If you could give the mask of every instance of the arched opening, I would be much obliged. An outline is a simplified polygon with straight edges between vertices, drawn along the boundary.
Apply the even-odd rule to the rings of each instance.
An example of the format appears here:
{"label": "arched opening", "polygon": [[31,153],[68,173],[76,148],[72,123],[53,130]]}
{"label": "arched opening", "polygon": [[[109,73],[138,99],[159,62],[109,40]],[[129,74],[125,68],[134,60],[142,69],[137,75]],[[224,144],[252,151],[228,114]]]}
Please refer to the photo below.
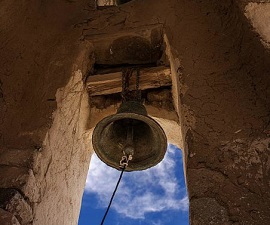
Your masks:
{"label": "arched opening", "polygon": [[[141,66],[141,79],[142,97],[148,113],[152,117],[163,127],[170,144],[164,160],[155,167],[139,172],[126,173],[122,182],[122,186],[118,192],[119,198],[112,207],[112,216],[109,220],[111,224],[125,224],[129,219],[129,224],[177,224],[188,224],[188,200],[185,179],[185,153],[175,146],[183,148],[181,128],[179,124],[179,91],[176,67],[178,66],[172,57],[169,44],[160,27],[153,27],[145,30],[131,31],[127,33],[90,40],[95,50],[95,66],[92,75],[88,77],[87,84],[91,105],[89,127],[92,132],[98,121],[107,116],[115,113],[121,99],[121,68]],[[120,172],[111,168],[100,162],[97,157],[93,154],[82,203],[81,214],[78,225],[86,224],[90,219],[92,223],[100,223],[118,178]],[[160,86],[144,86],[144,77],[148,78],[155,74],[156,79],[161,79]],[[129,42],[128,48],[123,48],[118,43],[119,39]],[[168,83],[163,83],[167,78],[167,73],[170,78]],[[140,57],[134,57],[141,51]],[[132,86],[135,81],[130,81]]]}
{"label": "arched opening", "polygon": [[[149,169],[143,171],[129,172],[124,173],[124,175],[107,218],[107,224],[128,224],[132,225],[142,224],[146,225],[159,224],[166,225],[177,224],[188,225],[188,210],[189,204],[185,182],[182,151],[175,145],[169,144],[164,159],[157,165]],[[114,189],[119,176],[120,172],[108,166],[99,160],[95,153],[92,157],[85,188],[82,203],[79,221],[78,225],[85,225],[91,223],[96,224],[100,223]]]}

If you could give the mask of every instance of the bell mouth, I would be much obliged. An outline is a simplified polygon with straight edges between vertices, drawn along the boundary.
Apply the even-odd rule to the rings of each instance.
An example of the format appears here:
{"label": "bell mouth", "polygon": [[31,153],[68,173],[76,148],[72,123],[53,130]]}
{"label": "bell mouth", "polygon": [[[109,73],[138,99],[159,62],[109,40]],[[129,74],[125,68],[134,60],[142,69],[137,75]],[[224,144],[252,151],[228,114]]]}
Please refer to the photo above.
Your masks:
{"label": "bell mouth", "polygon": [[134,152],[133,159],[130,161],[126,171],[133,171],[144,170],[154,166],[161,162],[166,152],[167,146],[167,138],[162,128],[155,120],[148,116],[134,113],[128,113],[118,113],[105,118],[98,123],[93,132],[92,144],[97,156],[105,163],[109,166],[119,170],[119,163],[123,155],[123,151],[126,143],[127,129],[128,124],[132,123],[134,135],[133,134]]}

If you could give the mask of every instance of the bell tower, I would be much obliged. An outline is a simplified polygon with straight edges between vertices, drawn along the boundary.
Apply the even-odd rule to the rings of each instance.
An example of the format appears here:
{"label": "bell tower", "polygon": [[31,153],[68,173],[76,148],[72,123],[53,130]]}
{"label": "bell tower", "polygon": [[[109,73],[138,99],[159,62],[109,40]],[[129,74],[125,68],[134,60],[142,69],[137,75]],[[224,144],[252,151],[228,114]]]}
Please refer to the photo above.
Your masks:
{"label": "bell tower", "polygon": [[[142,99],[147,112],[163,129],[169,142],[174,143],[184,151],[186,176],[190,202],[190,225],[210,225],[269,225],[269,214],[269,145],[270,139],[269,114],[270,110],[269,71],[270,60],[269,45],[269,0],[206,0],[202,1],[170,0],[146,0],[120,1],[118,5],[97,7],[96,0],[64,1],[31,1],[1,0],[0,5],[0,225],[73,225],[77,223],[86,175],[92,153],[92,133],[98,122],[110,115],[116,114],[121,102],[122,78],[122,69],[139,68]],[[129,88],[136,91],[136,79],[132,75]],[[148,126],[150,119],[143,115],[142,123]],[[154,162],[162,158],[161,150]],[[149,136],[162,133],[149,131]],[[123,135],[132,143],[131,135]],[[132,134],[132,129],[127,129],[126,133]]]}

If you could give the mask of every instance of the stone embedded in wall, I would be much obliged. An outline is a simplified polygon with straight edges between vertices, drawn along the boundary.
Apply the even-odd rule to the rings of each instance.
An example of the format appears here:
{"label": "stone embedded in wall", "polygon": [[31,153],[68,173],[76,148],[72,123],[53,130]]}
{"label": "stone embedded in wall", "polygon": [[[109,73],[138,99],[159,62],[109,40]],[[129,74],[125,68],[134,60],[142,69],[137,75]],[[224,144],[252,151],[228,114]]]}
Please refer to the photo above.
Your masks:
{"label": "stone embedded in wall", "polygon": [[2,208],[7,211],[13,214],[22,225],[26,225],[31,223],[33,219],[32,210],[30,206],[26,201],[22,195],[16,190],[14,189],[0,189],[0,208]]}
{"label": "stone embedded in wall", "polygon": [[28,198],[33,202],[37,202],[39,198],[39,195],[36,183],[35,177],[32,170],[27,168],[22,167],[8,166],[0,166],[0,188],[15,188],[20,190]]}
{"label": "stone embedded in wall", "polygon": [[0,224],[3,225],[21,225],[18,221],[14,215],[0,208]]}
{"label": "stone embedded in wall", "polygon": [[[11,149],[1,148],[0,153],[0,188],[15,188],[21,190],[29,199],[36,200],[33,193],[35,189],[35,185],[31,187],[31,185],[35,183],[33,173],[31,169],[33,165],[33,157],[34,151],[31,149]],[[31,189],[27,190],[29,186]]]}

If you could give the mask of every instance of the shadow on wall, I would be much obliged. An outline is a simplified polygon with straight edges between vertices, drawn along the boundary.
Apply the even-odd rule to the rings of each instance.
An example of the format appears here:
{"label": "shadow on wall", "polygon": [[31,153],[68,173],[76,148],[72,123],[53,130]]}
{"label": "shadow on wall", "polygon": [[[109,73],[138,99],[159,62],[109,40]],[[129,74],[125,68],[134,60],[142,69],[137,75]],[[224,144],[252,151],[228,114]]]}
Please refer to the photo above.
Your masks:
{"label": "shadow on wall", "polygon": [[[143,171],[124,173],[123,178],[120,184],[108,215],[107,218],[107,224],[123,224],[136,225],[140,224],[147,225],[174,225],[179,224],[184,225],[188,225],[188,212],[189,204],[185,182],[183,167],[182,151],[174,145],[169,144],[165,157],[161,163],[154,167]],[[102,218],[110,199],[120,174],[120,172],[114,169],[109,167],[99,160],[95,153],[92,158],[86,182],[79,221],[78,225],[87,225],[91,220],[91,224],[100,224]]]}

